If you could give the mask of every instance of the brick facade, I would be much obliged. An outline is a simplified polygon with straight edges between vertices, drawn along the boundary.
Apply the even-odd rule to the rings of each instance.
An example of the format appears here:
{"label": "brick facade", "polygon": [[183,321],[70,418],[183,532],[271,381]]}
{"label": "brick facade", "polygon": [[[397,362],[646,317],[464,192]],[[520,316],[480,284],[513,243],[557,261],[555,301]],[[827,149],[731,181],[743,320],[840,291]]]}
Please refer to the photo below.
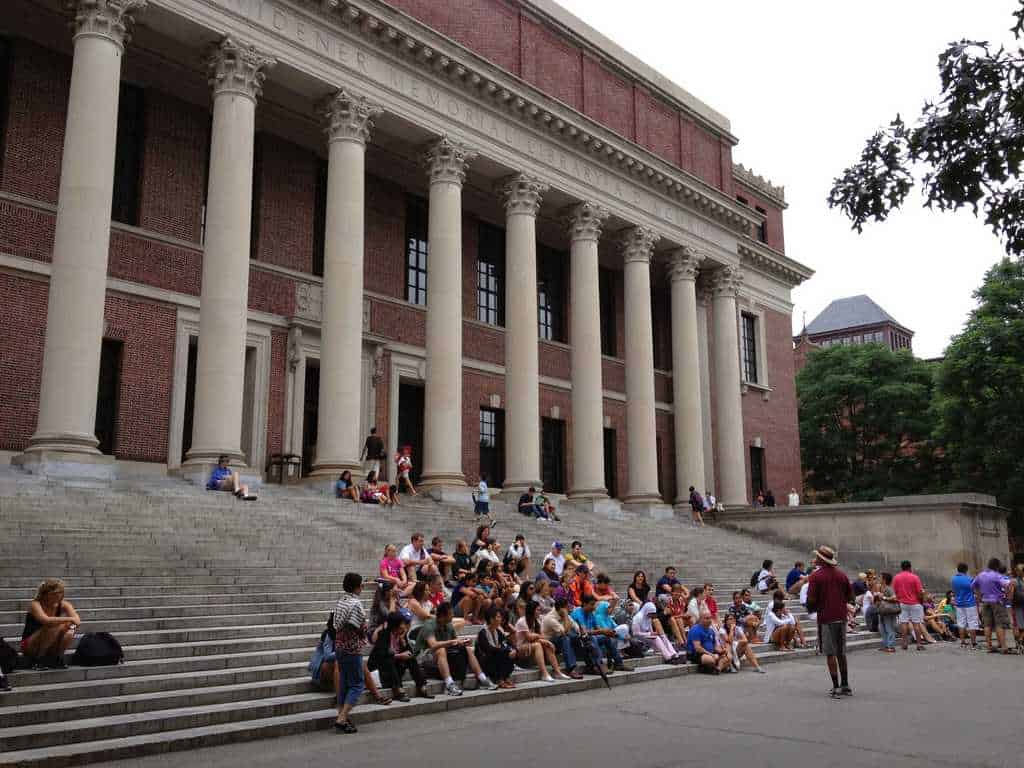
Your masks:
{"label": "brick facade", "polygon": [[[721,189],[732,189],[731,146],[622,71],[505,0],[466,0],[457,6],[425,0],[394,0],[393,4],[637,144]],[[141,166],[138,227],[112,226],[108,275],[131,284],[178,294],[186,304],[200,295],[203,253],[201,244],[210,124],[210,108],[185,99],[190,89],[205,91],[205,81],[197,72],[180,94],[145,84],[145,138]],[[271,333],[266,453],[284,451],[287,367],[287,322],[296,315],[296,282],[312,282],[317,174],[323,153],[283,137],[259,123],[253,264],[247,276],[250,308],[277,319]],[[47,262],[51,257],[71,58],[18,38],[12,46],[9,107],[0,166],[0,254]],[[110,292],[106,304],[107,337],[123,343],[115,455],[127,459],[166,463],[178,309],[171,303]],[[405,303],[406,188],[399,175],[371,165],[366,181],[365,286],[370,303],[369,332],[379,342],[424,347],[426,308]],[[0,272],[0,331],[6,340],[0,363],[0,450],[23,450],[34,429],[37,416],[47,294],[46,278]],[[463,470],[470,479],[479,474],[479,407],[489,406],[493,394],[505,399],[503,377],[471,368],[474,363],[504,365],[504,331],[476,321],[476,264],[480,218],[467,210],[463,218],[463,354],[471,362],[463,376]],[[768,403],[751,393],[743,398],[747,437],[765,436],[769,478],[778,496],[800,478],[788,316],[769,312],[767,352],[774,390]],[[625,394],[625,310],[621,266],[615,266],[614,304],[617,356],[603,359],[603,387],[609,392]],[[566,489],[572,487],[571,394],[547,383],[540,390],[541,415],[564,421]],[[652,271],[658,366],[671,369],[670,293],[667,278]],[[621,496],[629,487],[624,401],[606,397],[605,418],[616,433],[617,490]],[[676,495],[672,414],[657,411],[662,489],[669,500]],[[562,343],[539,344],[540,375],[559,382],[571,379],[570,349]],[[399,382],[391,380],[389,349],[376,390],[376,424],[384,435],[391,427],[390,399]],[[654,381],[658,403],[672,403],[671,375],[658,371]],[[769,209],[769,244],[782,250],[781,211]],[[158,71],[161,61],[133,48],[131,57]],[[602,241],[602,264],[618,264],[612,243]],[[765,203],[750,193],[751,205]],[[566,251],[566,243],[547,243]]]}

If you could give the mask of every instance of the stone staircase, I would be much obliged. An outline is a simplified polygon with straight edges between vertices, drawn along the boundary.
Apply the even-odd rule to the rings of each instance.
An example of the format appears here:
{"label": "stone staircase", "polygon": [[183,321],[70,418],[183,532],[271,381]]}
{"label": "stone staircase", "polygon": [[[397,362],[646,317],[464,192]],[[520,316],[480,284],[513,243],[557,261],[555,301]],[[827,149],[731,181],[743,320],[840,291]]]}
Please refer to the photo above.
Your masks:
{"label": "stone staircase", "polygon": [[[471,539],[476,522],[470,511],[416,498],[392,510],[340,502],[305,489],[265,488],[259,502],[246,503],[170,480],[127,481],[112,488],[67,487],[0,471],[0,519],[5,535],[0,545],[0,634],[15,644],[20,636],[25,611],[42,577],[63,577],[86,631],[111,631],[122,643],[127,661],[115,667],[15,672],[11,679],[15,690],[0,697],[0,765],[71,765],[327,728],[336,716],[332,696],[313,689],[305,667],[349,569],[373,576],[385,543],[405,544],[413,530],[443,537],[450,551],[457,538]],[[564,511],[562,523],[540,523],[505,510],[499,501],[494,535],[506,545],[517,532],[526,535],[537,564],[554,538],[567,543],[576,537],[621,593],[638,566],[656,579],[666,564],[677,565],[684,583],[714,580],[721,607],[764,557],[774,557],[780,569],[808,555],[764,546],[752,538],[711,527],[693,530],[685,521],[630,518],[616,520]],[[523,698],[579,691],[602,685],[598,677],[545,685],[534,669],[516,672],[516,691],[467,691],[463,698],[360,706],[353,719],[363,723]],[[693,668],[666,665],[648,656],[610,679],[616,685],[690,674]],[[814,652],[778,654],[762,644],[755,647],[765,664]],[[851,646],[875,643],[867,635],[853,636]],[[811,641],[815,631],[801,615]]]}

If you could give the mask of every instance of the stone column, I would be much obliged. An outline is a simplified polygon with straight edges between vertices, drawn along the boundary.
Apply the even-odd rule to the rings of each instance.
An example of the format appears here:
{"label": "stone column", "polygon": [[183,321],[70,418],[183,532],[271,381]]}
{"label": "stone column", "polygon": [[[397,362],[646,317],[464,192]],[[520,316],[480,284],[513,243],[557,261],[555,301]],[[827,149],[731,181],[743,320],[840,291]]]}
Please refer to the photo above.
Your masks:
{"label": "stone column", "polygon": [[461,194],[468,162],[477,155],[457,140],[443,137],[428,148],[424,157],[430,179],[429,198],[425,400],[423,466],[422,484],[426,486],[465,486],[465,479],[462,470],[462,239]]}
{"label": "stone column", "polygon": [[[266,70],[276,62],[253,47],[227,37],[213,47],[207,63],[214,97],[207,205],[207,222],[203,261],[193,438],[184,469],[187,475],[199,475],[223,453],[234,462],[242,461],[241,441],[251,224],[251,209],[255,111]],[[261,464],[263,457],[245,457],[254,464]]]}
{"label": "stone column", "polygon": [[700,366],[697,323],[696,279],[700,258],[690,247],[682,247],[672,253],[669,269],[671,289],[674,424],[677,503],[685,503],[688,497],[688,488],[692,485],[704,492],[704,447],[703,412],[700,387]]}
{"label": "stone column", "polygon": [[624,258],[626,402],[628,471],[628,492],[623,501],[630,503],[649,504],[661,501],[658,488],[652,311],[651,302],[650,264],[654,246],[660,237],[647,227],[636,226],[625,231],[620,242]]}
{"label": "stone column", "polygon": [[73,470],[74,465],[101,463],[95,431],[97,392],[104,317],[121,64],[134,13],[146,6],[145,0],[81,0],[70,4],[74,12],[74,54],[63,150],[48,305],[39,410],[36,430],[20,463],[25,466],[47,464],[47,471]]}
{"label": "stone column", "polygon": [[570,281],[571,389],[573,468],[572,487],[568,495],[574,499],[599,499],[607,497],[604,474],[603,400],[598,245],[602,226],[609,212],[593,203],[583,202],[570,209],[567,216],[570,238]]}
{"label": "stone column", "polygon": [[718,480],[717,498],[727,505],[750,505],[746,490],[746,460],[744,446],[736,298],[743,276],[738,266],[724,266],[716,270],[712,277],[713,305],[713,350],[714,372],[713,376]]}
{"label": "stone column", "polygon": [[329,150],[325,232],[317,454],[311,472],[313,476],[336,476],[346,469],[360,474],[360,449],[362,404],[362,337],[365,207],[365,150],[374,117],[381,109],[362,98],[341,90],[324,105],[328,120]]}
{"label": "stone column", "polygon": [[531,176],[520,174],[499,182],[498,189],[506,211],[505,370],[506,427],[505,434],[506,478],[502,488],[512,493],[520,493],[529,487],[541,485],[540,437],[536,231],[536,219],[543,193],[549,187]]}

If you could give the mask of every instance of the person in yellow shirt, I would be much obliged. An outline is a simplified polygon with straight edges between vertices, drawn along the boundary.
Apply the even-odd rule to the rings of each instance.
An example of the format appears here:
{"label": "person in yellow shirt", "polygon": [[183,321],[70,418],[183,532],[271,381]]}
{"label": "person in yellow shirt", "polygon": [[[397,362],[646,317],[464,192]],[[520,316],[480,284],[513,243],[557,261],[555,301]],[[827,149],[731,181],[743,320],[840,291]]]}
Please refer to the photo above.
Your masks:
{"label": "person in yellow shirt", "polygon": [[587,565],[590,572],[593,573],[597,571],[596,564],[582,551],[582,543],[577,540],[572,542],[571,547],[571,551],[566,560],[574,563],[578,566],[581,565]]}

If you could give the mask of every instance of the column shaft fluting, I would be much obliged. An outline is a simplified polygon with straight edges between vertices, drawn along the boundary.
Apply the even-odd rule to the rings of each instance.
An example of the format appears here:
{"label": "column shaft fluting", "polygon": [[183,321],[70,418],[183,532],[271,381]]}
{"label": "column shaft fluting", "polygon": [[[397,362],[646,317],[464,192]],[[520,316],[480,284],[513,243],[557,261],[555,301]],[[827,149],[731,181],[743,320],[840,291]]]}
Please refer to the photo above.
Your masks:
{"label": "column shaft fluting", "polygon": [[658,236],[645,227],[633,227],[625,233],[622,242],[624,261],[625,305],[625,344],[628,493],[624,500],[628,502],[656,502],[660,500],[658,480],[652,311],[651,300],[650,263]]}
{"label": "column shaft fluting", "polygon": [[506,210],[505,363],[506,424],[505,435],[506,475],[503,488],[511,492],[519,492],[541,483],[540,450],[540,417],[539,404],[536,221],[542,194],[548,187],[534,178],[521,174],[505,180],[498,187]]}
{"label": "column shaft fluting", "polygon": [[[207,205],[207,220],[203,259],[193,438],[188,463],[210,463],[223,453],[235,461],[242,460],[241,442],[249,264],[250,254],[253,160],[256,101],[267,69],[274,61],[252,48],[227,38],[215,47],[208,61],[214,97]],[[252,464],[262,464],[262,457],[243,457]]]}
{"label": "column shaft fluting", "polygon": [[98,455],[95,422],[107,274],[121,66],[131,13],[145,5],[138,0],[108,0],[102,3],[78,3],[74,24],[74,52],[62,159],[44,348],[39,413],[36,431],[30,442],[29,451],[58,450]]}
{"label": "column shaft fluting", "polygon": [[608,215],[607,211],[586,201],[571,209],[567,215],[570,237],[570,284],[571,392],[573,464],[570,498],[603,498],[607,496],[604,474],[603,400],[598,247],[602,224]]}
{"label": "column shaft fluting", "polygon": [[346,469],[359,472],[361,414],[365,406],[361,401],[362,385],[362,337],[365,207],[365,148],[373,118],[380,110],[363,98],[340,91],[324,105],[328,120],[329,146],[325,234],[317,446],[312,475],[335,475]]}
{"label": "column shaft fluting", "polygon": [[689,487],[693,486],[704,493],[704,448],[703,417],[700,384],[700,367],[697,324],[696,281],[699,258],[691,249],[684,247],[673,253],[670,264],[673,366],[673,397],[677,502],[687,501]]}
{"label": "column shaft fluting", "polygon": [[458,142],[445,137],[430,147],[425,156],[430,178],[428,231],[428,249],[425,395],[423,473],[421,481],[424,485],[465,485],[462,467],[462,257],[461,194],[467,163],[475,155]]}
{"label": "column shaft fluting", "polygon": [[736,299],[742,275],[737,267],[721,267],[713,276],[713,345],[715,401],[715,441],[717,448],[718,499],[728,505],[746,505],[750,503],[746,493],[746,463],[743,426]]}

